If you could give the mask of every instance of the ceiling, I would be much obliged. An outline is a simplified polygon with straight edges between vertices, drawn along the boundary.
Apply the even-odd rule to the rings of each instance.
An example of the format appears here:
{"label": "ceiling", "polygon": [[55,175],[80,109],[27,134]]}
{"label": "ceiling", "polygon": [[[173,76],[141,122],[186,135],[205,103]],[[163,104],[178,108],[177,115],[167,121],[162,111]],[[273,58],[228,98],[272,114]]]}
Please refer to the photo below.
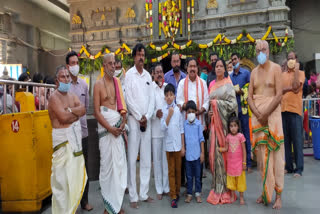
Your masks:
{"label": "ceiling", "polygon": [[29,0],[40,7],[57,16],[69,22],[70,20],[69,9],[69,5],[67,2],[67,0]]}

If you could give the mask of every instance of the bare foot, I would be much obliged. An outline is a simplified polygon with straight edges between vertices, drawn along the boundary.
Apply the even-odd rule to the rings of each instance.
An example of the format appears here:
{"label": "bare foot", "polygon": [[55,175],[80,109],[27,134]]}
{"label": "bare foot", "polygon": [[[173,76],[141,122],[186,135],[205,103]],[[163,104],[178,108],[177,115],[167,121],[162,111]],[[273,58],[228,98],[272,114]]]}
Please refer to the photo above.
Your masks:
{"label": "bare foot", "polygon": [[197,203],[202,203],[202,200],[200,196],[197,196],[196,199]]}
{"label": "bare foot", "polygon": [[250,167],[249,166],[247,173],[250,174],[253,172],[252,168]]}
{"label": "bare foot", "polygon": [[281,209],[282,205],[282,202],[281,197],[277,197],[273,206],[273,209],[277,209],[277,210]]}
{"label": "bare foot", "polygon": [[240,205],[245,205],[245,201],[243,197],[240,197]]}
{"label": "bare foot", "polygon": [[148,197],[148,198],[142,202],[153,203],[154,201],[154,199],[149,196]]}
{"label": "bare foot", "polygon": [[87,211],[89,211],[93,210],[93,207],[89,204],[87,203],[84,207],[80,207],[83,209]]}
{"label": "bare foot", "polygon": [[125,190],[125,194],[129,194],[129,191],[127,187]]}
{"label": "bare foot", "polygon": [[157,194],[157,198],[158,200],[162,200],[163,196],[162,194]]}
{"label": "bare foot", "polygon": [[295,173],[293,176],[294,178],[298,178],[302,176],[298,173]]}
{"label": "bare foot", "polygon": [[122,208],[118,214],[124,214],[125,213],[123,209]]}
{"label": "bare foot", "polygon": [[262,204],[263,202],[262,196],[260,196],[256,201],[257,204]]}
{"label": "bare foot", "polygon": [[192,195],[187,195],[186,199],[185,200],[186,203],[190,203],[192,199]]}
{"label": "bare foot", "polygon": [[140,208],[139,207],[137,202],[130,202],[130,207],[136,209]]}

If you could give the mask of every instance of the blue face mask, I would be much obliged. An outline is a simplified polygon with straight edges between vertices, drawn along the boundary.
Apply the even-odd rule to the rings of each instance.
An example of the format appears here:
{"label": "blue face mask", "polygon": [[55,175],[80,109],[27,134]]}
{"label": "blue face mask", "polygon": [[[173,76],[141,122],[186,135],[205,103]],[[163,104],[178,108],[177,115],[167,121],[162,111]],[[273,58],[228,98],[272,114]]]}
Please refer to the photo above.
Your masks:
{"label": "blue face mask", "polygon": [[208,76],[206,73],[201,73],[200,78],[206,81]]}
{"label": "blue face mask", "polygon": [[239,66],[240,65],[238,61],[238,63],[232,67],[235,69],[237,69]]}
{"label": "blue face mask", "polygon": [[68,84],[61,82],[59,82],[59,84],[58,91],[63,92],[68,92],[70,88],[71,84],[71,82],[67,83]]}
{"label": "blue face mask", "polygon": [[257,60],[260,65],[266,64],[265,63],[267,60],[267,55],[264,53],[262,52],[261,51],[257,57]]}

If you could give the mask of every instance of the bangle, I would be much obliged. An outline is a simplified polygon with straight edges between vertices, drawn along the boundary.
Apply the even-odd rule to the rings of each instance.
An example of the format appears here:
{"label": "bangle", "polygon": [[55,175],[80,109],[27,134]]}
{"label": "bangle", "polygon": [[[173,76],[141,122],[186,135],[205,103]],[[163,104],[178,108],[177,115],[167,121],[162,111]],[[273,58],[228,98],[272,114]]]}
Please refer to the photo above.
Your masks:
{"label": "bangle", "polygon": [[243,165],[246,165],[246,162],[243,162]]}

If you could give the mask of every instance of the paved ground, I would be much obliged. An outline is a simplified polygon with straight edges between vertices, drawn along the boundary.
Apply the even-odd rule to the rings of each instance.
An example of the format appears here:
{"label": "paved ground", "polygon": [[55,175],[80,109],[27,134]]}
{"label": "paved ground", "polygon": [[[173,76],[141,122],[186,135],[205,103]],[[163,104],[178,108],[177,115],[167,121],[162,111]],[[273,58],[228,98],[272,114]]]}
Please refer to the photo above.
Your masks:
{"label": "paved ground", "polygon": [[[305,157],[305,170],[303,176],[300,178],[294,178],[290,175],[285,175],[285,188],[283,194],[283,208],[279,211],[272,210],[272,205],[267,206],[255,204],[255,201],[261,191],[260,181],[259,176],[256,170],[251,174],[247,175],[247,190],[245,194],[246,205],[242,206],[239,205],[239,200],[230,205],[222,205],[214,206],[206,202],[198,205],[194,200],[189,204],[184,203],[184,197],[180,200],[178,209],[172,209],[170,206],[170,201],[169,197],[165,197],[162,201],[156,200],[155,203],[150,204],[142,202],[139,204],[140,208],[136,210],[129,207],[129,199],[128,195],[125,195],[124,202],[124,208],[126,213],[135,214],[156,214],[165,213],[180,214],[197,213],[201,214],[218,213],[235,213],[240,214],[244,213],[257,214],[273,213],[286,214],[320,214],[320,204],[319,194],[320,190],[320,161],[316,160],[312,157]],[[94,206],[94,211],[88,212],[78,209],[78,214],[99,214],[103,213],[103,204],[99,189],[99,181],[94,181],[90,183],[89,198],[90,203]],[[203,202],[209,194],[211,182],[211,176],[209,176],[203,180]],[[153,175],[150,184],[150,196],[154,198],[156,197]],[[46,204],[43,209],[43,214],[51,214],[50,204]],[[207,172],[208,176],[210,174],[208,170]],[[183,187],[181,191],[185,190]]]}

